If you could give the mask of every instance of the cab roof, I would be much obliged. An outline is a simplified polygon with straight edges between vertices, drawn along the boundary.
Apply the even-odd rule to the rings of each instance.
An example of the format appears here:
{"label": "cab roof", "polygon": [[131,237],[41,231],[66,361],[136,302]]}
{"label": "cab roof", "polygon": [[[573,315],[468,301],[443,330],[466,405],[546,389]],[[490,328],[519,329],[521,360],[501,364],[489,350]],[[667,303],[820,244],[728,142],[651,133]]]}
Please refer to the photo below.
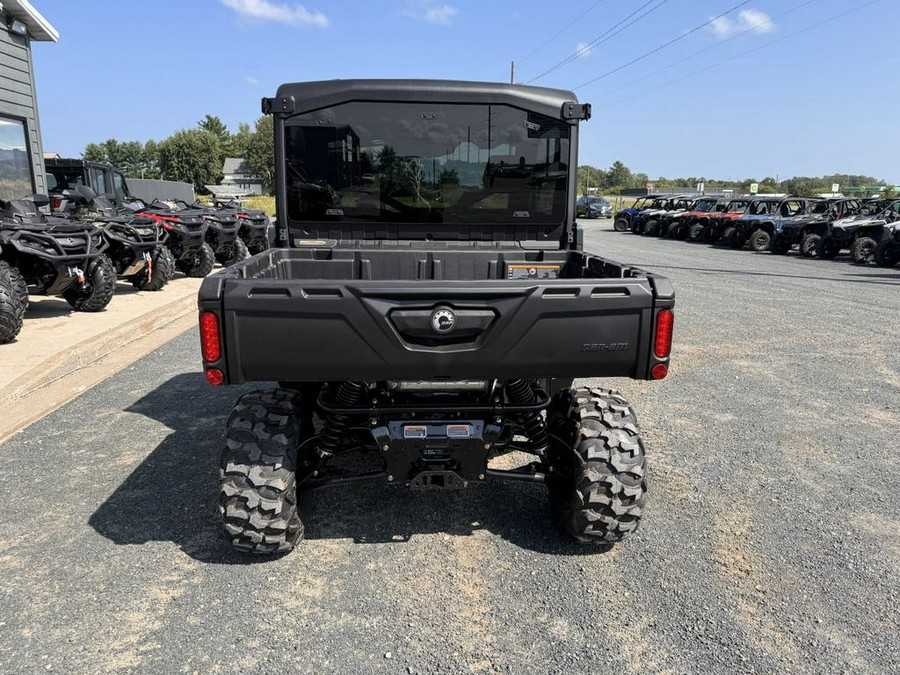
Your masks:
{"label": "cab roof", "polygon": [[553,117],[564,119],[569,118],[565,110],[571,105],[579,106],[575,93],[566,90],[513,84],[448,80],[392,79],[336,79],[330,80],[281,84],[277,91],[277,99],[293,97],[294,113],[307,112],[351,101],[408,102],[432,102],[502,104],[521,107]]}

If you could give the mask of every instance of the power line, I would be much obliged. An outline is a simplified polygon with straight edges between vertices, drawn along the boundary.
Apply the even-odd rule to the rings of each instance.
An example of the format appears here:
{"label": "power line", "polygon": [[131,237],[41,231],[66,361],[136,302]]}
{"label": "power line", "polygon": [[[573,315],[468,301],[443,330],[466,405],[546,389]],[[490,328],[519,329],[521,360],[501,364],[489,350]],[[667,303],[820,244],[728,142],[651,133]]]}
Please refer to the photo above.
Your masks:
{"label": "power line", "polygon": [[686,32],[626,63],[602,74],[574,88],[579,89],[615,73],[648,57],[685,38],[708,26],[752,1],[750,0],[745,0],[715,17],[714,17]]}
{"label": "power line", "polygon": [[[773,16],[765,20],[755,24],[738,33],[723,39],[710,46],[693,53],[683,58],[673,62],[657,70],[647,74],[629,82],[628,86],[629,88],[638,83],[642,82],[707,52],[717,48],[730,41],[757,30],[761,27],[771,23],[808,5],[821,0],[805,0],[805,1],[782,13]],[[623,91],[625,87],[610,92],[610,95]]]}
{"label": "power line", "polygon": [[[741,53],[675,79],[670,80],[654,88],[641,90],[640,94],[616,100],[616,105],[636,98],[643,97],[647,94],[703,73],[786,40],[829,23],[866,8],[877,3],[882,0],[870,0],[868,2],[810,25]],[[600,109],[610,108],[612,105],[600,107]]]}
{"label": "power line", "polygon": [[648,0],[636,10],[623,19],[582,48],[537,76],[527,81],[525,84],[530,84],[568,64],[582,56],[586,50],[603,43],[619,34],[665,4],[669,0],[661,0],[653,7],[633,20],[631,18],[658,0]]}
{"label": "power line", "polygon": [[586,10],[549,39],[523,57],[517,60],[522,63],[554,41],[602,3],[605,0],[597,0]]}

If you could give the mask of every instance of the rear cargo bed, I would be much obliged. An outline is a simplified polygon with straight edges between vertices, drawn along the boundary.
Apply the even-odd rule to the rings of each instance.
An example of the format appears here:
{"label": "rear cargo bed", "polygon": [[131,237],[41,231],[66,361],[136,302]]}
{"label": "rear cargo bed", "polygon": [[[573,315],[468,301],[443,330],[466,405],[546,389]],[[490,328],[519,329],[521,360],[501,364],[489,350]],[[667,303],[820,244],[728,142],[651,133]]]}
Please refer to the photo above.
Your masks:
{"label": "rear cargo bed", "polygon": [[[502,245],[485,247],[428,245],[424,242],[405,246],[394,243],[361,248],[321,247],[270,250],[206,279],[200,291],[200,311],[214,311],[220,318],[225,349],[219,366],[232,384],[251,380],[310,381],[548,377],[626,376],[644,379],[651,365],[650,344],[656,311],[673,305],[673,290],[667,280],[581,252],[534,250]],[[453,331],[441,336],[430,327],[434,310],[449,307],[457,322]]]}

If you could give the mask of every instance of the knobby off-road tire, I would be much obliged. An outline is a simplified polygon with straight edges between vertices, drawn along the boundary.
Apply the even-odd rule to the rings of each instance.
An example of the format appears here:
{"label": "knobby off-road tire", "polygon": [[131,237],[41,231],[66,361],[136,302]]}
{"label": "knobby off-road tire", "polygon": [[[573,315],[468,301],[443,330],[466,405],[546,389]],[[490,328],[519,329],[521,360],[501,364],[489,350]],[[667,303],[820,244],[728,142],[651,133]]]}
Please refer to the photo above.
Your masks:
{"label": "knobby off-road tire", "polygon": [[175,275],[176,265],[174,257],[167,246],[159,246],[154,248],[151,257],[153,264],[152,278],[148,280],[146,269],[129,278],[135,288],[145,291],[161,291]]}
{"label": "knobby off-road tire", "polygon": [[827,260],[832,260],[837,257],[840,251],[840,247],[828,236],[827,236],[820,239],[817,245],[817,254],[819,258]]}
{"label": "knobby off-road tire", "polygon": [[692,242],[696,242],[700,241],[703,235],[705,228],[703,224],[699,223],[695,223],[689,228],[687,240]]}
{"label": "knobby off-road tire", "polygon": [[0,344],[9,343],[17,336],[23,326],[23,319],[28,307],[28,297],[27,284],[17,268],[4,261],[0,261]]}
{"label": "knobby off-road tire", "polygon": [[579,541],[604,546],[614,544],[637,529],[646,500],[645,455],[634,410],[617,391],[593,388],[570,388],[556,395],[548,412],[549,428],[554,437],[549,459],[555,470],[554,475],[547,480],[551,509],[558,524],[565,532]]}
{"label": "knobby off-road tire", "polygon": [[104,310],[112,299],[115,289],[117,276],[115,267],[111,261],[105,254],[101,254],[94,260],[89,263],[85,272],[85,284],[81,286],[74,286],[63,292],[63,297],[77,312],[98,312]]}
{"label": "knobby off-road tire", "polygon": [[740,240],[738,236],[737,229],[730,226],[725,228],[722,234],[721,239],[722,244],[728,247],[736,249],[742,247],[743,243],[738,243]]}
{"label": "knobby off-road tire", "polygon": [[190,258],[186,260],[179,260],[176,265],[186,276],[194,278],[201,278],[205,277],[213,270],[215,263],[215,256],[213,251],[209,244],[204,242],[196,253]]}
{"label": "knobby off-road tire", "polygon": [[803,257],[812,258],[819,256],[820,243],[823,239],[819,234],[809,233],[802,238],[800,245],[800,252]]}
{"label": "knobby off-road tire", "polygon": [[257,554],[289,553],[302,539],[305,531],[299,513],[297,486],[298,447],[303,439],[299,397],[296,393],[282,389],[245,393],[237,402],[226,424],[226,443],[221,455],[219,509],[223,519],[225,535],[239,552]]}
{"label": "knobby off-road tire", "polygon": [[628,219],[624,218],[617,218],[614,222],[614,230],[618,232],[624,232],[628,231],[630,227]]}
{"label": "knobby off-road tire", "polygon": [[771,235],[767,231],[760,229],[756,229],[750,236],[750,243],[751,247],[754,251],[759,253],[763,252],[767,252],[770,250],[772,239]]}
{"label": "knobby off-road tire", "polygon": [[882,240],[875,249],[873,254],[873,258],[876,264],[881,267],[892,267],[900,261],[900,249],[894,241],[890,240]]}
{"label": "knobby off-road tire", "polygon": [[231,248],[230,252],[226,255],[218,257],[217,259],[224,267],[228,267],[249,257],[250,253],[246,245],[242,240],[238,239]]}
{"label": "knobby off-road tire", "polygon": [[865,265],[873,261],[874,257],[874,252],[878,242],[869,237],[859,237],[853,241],[851,248],[851,257],[853,262],[858,265]]}

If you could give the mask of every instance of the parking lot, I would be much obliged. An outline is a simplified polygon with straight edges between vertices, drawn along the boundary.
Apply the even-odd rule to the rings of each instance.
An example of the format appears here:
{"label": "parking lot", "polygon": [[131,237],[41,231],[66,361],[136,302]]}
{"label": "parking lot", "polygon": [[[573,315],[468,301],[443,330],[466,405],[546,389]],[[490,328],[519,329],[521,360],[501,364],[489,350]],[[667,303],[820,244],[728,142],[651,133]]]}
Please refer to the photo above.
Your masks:
{"label": "parking lot", "polygon": [[215,503],[218,455],[224,420],[242,388],[209,388],[200,370],[196,331],[189,331],[0,445],[0,672],[301,672],[305,673],[900,672],[900,637],[895,633],[900,592],[900,369],[900,270],[764,255],[612,232],[610,221],[585,221],[587,250],[667,275],[677,284],[676,343],[671,376],[662,382],[615,381],[637,408],[649,449],[650,505],[638,533],[606,554],[581,548],[553,530],[543,487],[521,483],[477,485],[467,491],[423,494],[369,484],[320,492],[307,501],[308,539],[292,554],[272,561],[239,557],[220,536]]}

